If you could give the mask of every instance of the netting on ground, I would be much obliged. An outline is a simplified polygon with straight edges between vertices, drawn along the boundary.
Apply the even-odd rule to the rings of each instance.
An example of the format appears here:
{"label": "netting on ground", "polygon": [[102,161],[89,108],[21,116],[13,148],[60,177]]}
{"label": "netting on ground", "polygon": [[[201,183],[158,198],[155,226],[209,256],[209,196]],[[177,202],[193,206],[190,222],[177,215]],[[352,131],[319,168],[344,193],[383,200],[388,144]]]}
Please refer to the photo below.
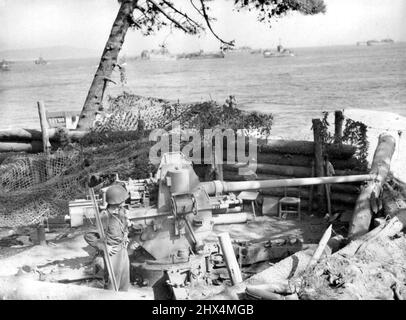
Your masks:
{"label": "netting on ground", "polygon": [[89,147],[79,150],[59,151],[51,155],[42,154],[34,155],[18,155],[7,158],[0,166],[0,227],[13,227],[34,225],[46,218],[58,215],[67,215],[69,211],[69,201],[86,196],[89,178],[94,175],[109,177],[117,174],[124,179],[135,176],[148,177],[149,171],[154,170],[148,164],[148,148],[145,142],[125,142],[105,145],[97,147]]}
{"label": "netting on ground", "polygon": [[74,168],[78,165],[79,159],[78,152],[63,152],[59,151],[47,157],[41,154],[28,156],[22,155],[18,155],[7,158],[0,167],[0,187],[3,192],[10,192],[30,190],[47,182],[53,178],[58,177],[62,175],[66,175],[70,168]]}

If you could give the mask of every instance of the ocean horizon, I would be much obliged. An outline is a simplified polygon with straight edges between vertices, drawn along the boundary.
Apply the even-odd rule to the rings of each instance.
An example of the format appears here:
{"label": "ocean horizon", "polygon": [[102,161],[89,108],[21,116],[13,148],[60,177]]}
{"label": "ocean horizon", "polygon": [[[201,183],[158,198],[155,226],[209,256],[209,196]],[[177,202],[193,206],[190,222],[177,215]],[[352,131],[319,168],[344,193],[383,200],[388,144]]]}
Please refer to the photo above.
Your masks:
{"label": "ocean horizon", "polygon": [[[221,105],[229,95],[234,95],[240,108],[272,113],[274,117],[274,124],[271,135],[287,138],[311,139],[311,118],[320,117],[322,111],[331,111],[345,109],[360,109],[392,112],[406,117],[406,43],[398,43],[391,45],[365,47],[353,45],[291,48],[295,53],[295,57],[273,58],[265,58],[260,54],[231,54],[221,59],[158,61],[147,61],[127,59],[126,70],[128,82],[125,86],[120,86],[119,71],[113,72],[113,78],[119,85],[109,85],[104,96],[114,96],[126,91],[139,95],[160,98],[188,103],[215,99]],[[43,99],[48,111],[69,111],[80,112],[99,62],[99,57],[61,60],[52,60],[46,65],[36,65],[31,61],[17,61],[11,65],[11,71],[0,73],[0,109],[3,120],[0,124],[0,130],[14,127],[23,128],[39,128],[38,112],[36,102]]]}

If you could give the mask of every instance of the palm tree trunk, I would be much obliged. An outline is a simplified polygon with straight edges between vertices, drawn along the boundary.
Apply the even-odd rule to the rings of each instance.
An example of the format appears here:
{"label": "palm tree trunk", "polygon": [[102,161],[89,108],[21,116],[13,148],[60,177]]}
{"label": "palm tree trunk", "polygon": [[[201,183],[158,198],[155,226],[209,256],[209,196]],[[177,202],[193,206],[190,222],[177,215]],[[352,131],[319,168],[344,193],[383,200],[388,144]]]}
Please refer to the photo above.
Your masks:
{"label": "palm tree trunk", "polygon": [[127,31],[131,24],[131,15],[134,10],[136,0],[123,0],[113,25],[107,42],[100,60],[99,66],[95,75],[80,115],[80,117],[77,129],[80,130],[87,130],[91,127],[97,113],[102,107],[102,102],[105,86],[106,78],[110,78],[118,58],[119,53],[122,47]]}

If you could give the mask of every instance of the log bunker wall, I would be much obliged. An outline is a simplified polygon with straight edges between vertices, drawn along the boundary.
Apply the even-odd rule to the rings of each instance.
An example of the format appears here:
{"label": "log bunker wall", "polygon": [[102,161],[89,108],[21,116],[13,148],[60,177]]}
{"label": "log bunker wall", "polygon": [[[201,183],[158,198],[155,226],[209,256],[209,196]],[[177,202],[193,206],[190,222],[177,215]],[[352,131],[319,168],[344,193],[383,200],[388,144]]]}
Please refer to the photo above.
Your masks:
{"label": "log bunker wall", "polygon": [[[226,162],[227,151],[225,146],[224,155],[224,163],[222,166],[223,176],[223,180],[228,181],[260,180],[277,179],[302,178],[315,176],[314,171],[314,142],[308,141],[282,140],[271,140],[265,145],[259,145],[257,151],[257,165],[255,174],[244,174],[249,172],[243,172],[239,175],[239,169],[245,164],[231,164]],[[359,160],[355,156],[356,148],[348,145],[331,144],[326,146],[326,151],[333,166],[335,171],[335,176],[342,176],[366,173],[356,170],[360,165]],[[343,184],[331,184],[331,202],[333,211],[342,210],[352,210],[360,191],[360,183],[347,183]],[[286,195],[291,196],[298,196],[300,191],[300,196],[303,209],[309,211],[310,201],[314,210],[318,210],[317,195],[316,188],[311,186],[304,187],[294,187],[286,188]],[[275,210],[272,210],[272,214],[276,214],[276,205],[279,199],[285,195],[285,188],[269,188],[271,189],[260,190],[260,199],[268,198],[268,201],[275,204]]]}

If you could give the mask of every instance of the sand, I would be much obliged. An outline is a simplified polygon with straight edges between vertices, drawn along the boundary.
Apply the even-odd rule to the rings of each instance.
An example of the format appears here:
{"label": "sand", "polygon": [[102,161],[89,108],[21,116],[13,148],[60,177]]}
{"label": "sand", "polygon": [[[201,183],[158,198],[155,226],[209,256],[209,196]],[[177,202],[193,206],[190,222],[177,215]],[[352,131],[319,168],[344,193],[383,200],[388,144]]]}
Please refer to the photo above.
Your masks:
{"label": "sand", "polygon": [[[368,130],[367,135],[369,143],[368,162],[371,163],[378,142],[378,138],[381,133],[386,132],[392,135],[396,140],[396,149],[391,161],[391,170],[396,178],[406,183],[406,117],[390,112],[382,111],[375,111],[359,109],[346,109],[344,112],[344,116],[353,120],[362,122],[368,126]],[[398,135],[400,131],[402,135]]]}

